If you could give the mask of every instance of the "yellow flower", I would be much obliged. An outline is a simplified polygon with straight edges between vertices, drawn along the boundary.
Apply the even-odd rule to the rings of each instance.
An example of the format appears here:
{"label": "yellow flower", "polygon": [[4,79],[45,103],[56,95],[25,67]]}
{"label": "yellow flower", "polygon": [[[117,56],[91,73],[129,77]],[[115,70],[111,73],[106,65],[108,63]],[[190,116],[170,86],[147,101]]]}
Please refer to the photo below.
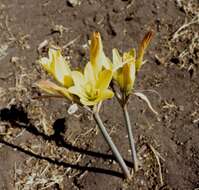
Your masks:
{"label": "yellow flower", "polygon": [[77,71],[73,71],[72,73],[72,77],[74,82],[74,86],[70,87],[68,90],[70,93],[75,95],[79,97],[80,98],[80,102],[84,105],[90,106],[95,105],[100,102],[106,99],[110,98],[114,95],[112,91],[108,89],[108,87],[111,81],[112,77],[112,72],[110,68],[111,66],[110,60],[106,57],[104,52],[101,38],[100,33],[96,32],[93,32],[91,39],[90,52],[90,62],[86,64],[85,68],[84,69],[84,73]]}
{"label": "yellow flower", "polygon": [[59,50],[49,49],[48,56],[49,54],[49,58],[44,57],[39,60],[40,63],[48,73],[49,73],[63,86],[59,86],[49,81],[46,81],[42,80],[36,83],[37,86],[47,92],[54,95],[58,95],[63,96],[70,100],[73,100],[73,96],[68,92],[67,88],[68,88],[73,85],[73,82],[70,69],[69,64],[64,58],[61,54],[61,51]]}
{"label": "yellow flower", "polygon": [[115,49],[113,49],[113,68],[114,72],[113,77],[116,81],[118,84],[122,92],[123,92],[127,95],[130,93],[133,87],[135,79],[135,51],[133,48],[131,51],[127,52],[124,53],[122,57],[120,56],[119,52]]}
{"label": "yellow flower", "polygon": [[143,60],[144,52],[148,45],[153,35],[153,33],[152,32],[148,32],[143,39],[140,45],[138,51],[138,55],[136,59],[136,53],[135,49],[132,49],[128,52],[123,53],[123,57],[122,55],[121,57],[117,49],[113,49],[113,53],[112,51],[113,56],[113,60],[112,69],[114,73],[113,76],[114,79],[118,84],[122,92],[126,94],[127,95],[130,93],[133,88],[134,83],[136,75],[140,68],[143,64]]}
{"label": "yellow flower", "polygon": [[39,61],[46,71],[52,75],[56,80],[64,86],[68,88],[69,87],[73,85],[73,81],[71,75],[71,71],[69,65],[69,64],[61,54],[61,51],[59,50],[49,49],[48,56],[49,54],[49,58],[44,57],[39,60]]}
{"label": "yellow flower", "polygon": [[95,105],[106,99],[113,97],[114,93],[110,90],[108,88],[112,78],[112,70],[108,68],[111,66],[110,62],[103,52],[103,48],[101,38],[99,33],[94,32],[92,36],[90,50],[90,62],[86,64],[85,68],[83,73],[79,71],[71,71],[68,63],[61,54],[60,50],[49,49],[49,58],[41,58],[40,62],[47,72],[51,74],[62,86],[59,86],[49,81],[40,81],[36,85],[45,91],[54,95],[61,95],[71,100],[79,102],[79,101],[84,105],[90,106]]}
{"label": "yellow flower", "polygon": [[74,83],[74,86],[70,87],[68,90],[70,93],[75,95],[79,97],[80,98],[80,102],[84,105],[90,106],[95,105],[106,99],[111,98],[112,98],[114,94],[113,93],[112,91],[108,89],[108,87],[112,78],[112,71],[106,69],[98,71],[98,76],[95,76],[95,71],[97,70],[94,70],[91,63],[90,62],[85,66],[84,73],[82,73],[78,71],[73,71],[72,74],[73,79]]}

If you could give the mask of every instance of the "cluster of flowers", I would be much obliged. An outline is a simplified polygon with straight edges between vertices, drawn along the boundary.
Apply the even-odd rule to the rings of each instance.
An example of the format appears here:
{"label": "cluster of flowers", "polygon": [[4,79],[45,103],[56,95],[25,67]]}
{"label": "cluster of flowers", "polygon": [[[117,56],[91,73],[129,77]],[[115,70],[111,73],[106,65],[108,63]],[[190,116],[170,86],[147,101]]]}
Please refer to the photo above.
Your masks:
{"label": "cluster of flowers", "polygon": [[48,80],[42,80],[37,83],[37,86],[49,93],[53,95],[63,96],[69,100],[80,105],[89,107],[93,111],[94,117],[105,139],[111,148],[125,174],[129,179],[130,175],[128,170],[116,147],[112,142],[101,121],[98,114],[100,105],[104,100],[112,98],[115,95],[123,108],[127,118],[126,119],[128,130],[130,144],[133,156],[134,166],[135,170],[137,170],[137,164],[134,143],[128,119],[128,115],[125,111],[128,98],[132,91],[137,73],[143,64],[143,60],[144,52],[152,37],[153,32],[148,32],[143,39],[139,47],[137,56],[134,48],[127,52],[124,52],[122,56],[117,49],[112,49],[112,61],[105,55],[100,34],[98,32],[94,32],[91,37],[90,52],[90,61],[85,66],[83,71],[75,70],[71,70],[69,63],[62,55],[60,49],[49,49],[49,58],[44,57],[39,60],[44,69],[60,84],[58,85]]}

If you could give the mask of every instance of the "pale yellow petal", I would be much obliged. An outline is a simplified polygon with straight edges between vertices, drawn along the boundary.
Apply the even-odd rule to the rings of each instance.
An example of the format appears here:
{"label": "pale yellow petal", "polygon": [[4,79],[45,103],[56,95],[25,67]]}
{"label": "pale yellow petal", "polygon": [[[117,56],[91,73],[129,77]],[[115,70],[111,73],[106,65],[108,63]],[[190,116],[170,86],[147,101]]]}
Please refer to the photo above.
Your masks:
{"label": "pale yellow petal", "polygon": [[39,60],[39,61],[46,70],[48,72],[53,75],[54,73],[54,66],[53,59],[53,55],[56,54],[56,50],[49,48],[48,52],[48,56],[49,58],[44,57]]}
{"label": "pale yellow petal", "polygon": [[65,76],[69,76],[71,75],[71,71],[69,67],[69,64],[61,54],[60,50],[57,50],[57,51],[53,53],[53,59],[52,63],[54,67],[54,76],[60,83],[64,85],[64,78]]}
{"label": "pale yellow petal", "polygon": [[105,69],[112,70],[113,72],[114,69],[112,61],[107,57],[106,56],[107,66],[106,65]]}
{"label": "pale yellow petal", "polygon": [[54,48],[49,48],[48,53],[49,59],[51,62],[53,58],[53,54],[55,54],[57,50],[53,49]]}
{"label": "pale yellow petal", "polygon": [[118,50],[117,49],[113,49],[112,51],[113,61],[113,69],[115,72],[118,68],[122,67],[123,63],[122,58],[120,55]]}
{"label": "pale yellow petal", "polygon": [[44,57],[39,60],[39,61],[46,71],[49,73],[58,81],[63,85],[67,87],[68,87],[73,84],[72,82],[71,71],[69,65],[69,64],[61,54],[61,51],[59,50],[55,50],[50,48],[48,52],[48,54],[49,58]]}
{"label": "pale yellow petal", "polygon": [[93,68],[90,62],[88,62],[85,67],[84,70],[84,76],[86,81],[91,83],[93,86],[96,82],[97,78],[97,76],[95,76]]}
{"label": "pale yellow petal", "polygon": [[100,102],[98,99],[92,100],[93,101],[83,98],[81,98],[80,101],[83,105],[90,106],[96,105],[96,104]]}
{"label": "pale yellow petal", "polygon": [[113,91],[109,90],[110,89],[106,89],[104,90],[100,93],[100,97],[97,99],[101,101],[112,98],[114,95]]}
{"label": "pale yellow petal", "polygon": [[110,70],[104,70],[99,73],[99,77],[97,81],[96,88],[102,90],[103,90],[107,88],[108,88],[112,78],[112,71]]}
{"label": "pale yellow petal", "polygon": [[39,62],[47,72],[53,75],[54,71],[53,60],[53,55],[55,52],[55,50],[51,49],[49,49],[48,52],[48,58],[46,57],[42,57],[40,60],[39,58]]}
{"label": "pale yellow petal", "polygon": [[36,83],[36,85],[40,88],[48,93],[55,95],[61,95],[69,99],[70,100],[72,100],[72,97],[67,89],[59,86],[52,82],[46,80],[42,80]]}
{"label": "pale yellow petal", "polygon": [[136,67],[135,63],[133,64],[131,64],[130,71],[131,78],[133,82],[134,83],[136,76]]}
{"label": "pale yellow petal", "polygon": [[69,88],[68,91],[72,94],[79,96],[81,96],[81,89],[76,86],[73,86]]}
{"label": "pale yellow petal", "polygon": [[85,84],[86,82],[84,75],[79,71],[72,71],[71,73],[73,80],[75,86],[81,86]]}
{"label": "pale yellow petal", "polygon": [[57,85],[51,82],[46,80],[47,81],[42,80],[38,82],[37,81],[36,86],[48,93],[54,95],[60,95],[57,90],[55,90],[57,86]]}

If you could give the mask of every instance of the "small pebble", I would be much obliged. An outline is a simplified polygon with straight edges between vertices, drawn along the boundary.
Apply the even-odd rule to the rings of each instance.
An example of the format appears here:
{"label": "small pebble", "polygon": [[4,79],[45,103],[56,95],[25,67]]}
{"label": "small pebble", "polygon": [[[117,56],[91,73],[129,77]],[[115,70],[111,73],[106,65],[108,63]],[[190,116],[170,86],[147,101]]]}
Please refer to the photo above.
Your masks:
{"label": "small pebble", "polygon": [[76,111],[77,113],[78,108],[77,104],[73,104],[69,107],[68,112],[68,114],[71,115],[75,113]]}
{"label": "small pebble", "polygon": [[77,6],[81,4],[81,1],[79,0],[68,0],[68,4],[73,7]]}
{"label": "small pebble", "polygon": [[12,64],[13,63],[15,64],[21,59],[19,57],[14,56],[10,58],[12,59],[10,60]]}
{"label": "small pebble", "polygon": [[0,134],[2,134],[6,133],[6,127],[4,125],[0,125]]}
{"label": "small pebble", "polygon": [[179,107],[179,111],[184,111],[184,106],[180,105]]}

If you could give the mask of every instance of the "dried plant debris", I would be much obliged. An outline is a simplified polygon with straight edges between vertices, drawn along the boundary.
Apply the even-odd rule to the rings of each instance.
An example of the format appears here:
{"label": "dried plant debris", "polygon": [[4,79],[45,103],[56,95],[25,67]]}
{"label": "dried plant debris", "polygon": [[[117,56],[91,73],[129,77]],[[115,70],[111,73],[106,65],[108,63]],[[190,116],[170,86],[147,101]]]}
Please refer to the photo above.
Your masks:
{"label": "dried plant debris", "polygon": [[[60,186],[61,188],[63,180],[65,173],[64,175],[63,169],[61,169],[55,166],[50,165],[48,162],[44,161],[38,161],[35,159],[29,158],[23,166],[19,165],[20,166],[15,165],[14,172],[14,177],[15,181],[14,186],[16,189],[20,189],[24,190],[29,189],[48,189],[54,188],[56,184]],[[33,167],[28,167],[29,164],[29,166],[31,165]]]}
{"label": "dried plant debris", "polygon": [[185,20],[184,21],[180,26],[163,38],[163,47],[165,47],[166,52],[163,52],[164,55],[157,55],[156,53],[155,57],[157,64],[162,64],[169,65],[167,64],[175,65],[179,66],[179,68],[188,70],[188,73],[189,71],[191,77],[192,77],[198,65],[199,59],[199,5],[197,0],[192,0],[188,1],[184,0],[176,0],[176,4],[177,8],[183,12],[185,16],[180,18]]}
{"label": "dried plant debris", "polygon": [[64,31],[68,31],[68,28],[67,28],[62,25],[53,25],[52,29],[51,30],[52,33],[58,33],[62,36]]}
{"label": "dried plant debris", "polygon": [[[138,156],[139,160],[139,170],[138,172],[134,174],[133,182],[133,187],[136,189],[160,189],[162,188],[164,184],[164,180],[162,174],[161,168],[162,166],[161,164],[164,160],[157,150],[153,147],[158,147],[156,142],[153,140],[141,135],[139,138]],[[153,145],[153,146],[149,143],[150,141]]]}
{"label": "dried plant debris", "polygon": [[199,60],[199,5],[197,0],[189,0],[191,1],[183,0],[176,0],[176,3],[179,9],[182,10],[185,14],[184,23],[171,35],[169,40],[167,41],[165,46],[169,49],[169,55],[167,56],[168,60],[171,64],[176,64],[180,66],[180,68],[184,68],[190,70],[190,67],[193,67],[198,66]]}

